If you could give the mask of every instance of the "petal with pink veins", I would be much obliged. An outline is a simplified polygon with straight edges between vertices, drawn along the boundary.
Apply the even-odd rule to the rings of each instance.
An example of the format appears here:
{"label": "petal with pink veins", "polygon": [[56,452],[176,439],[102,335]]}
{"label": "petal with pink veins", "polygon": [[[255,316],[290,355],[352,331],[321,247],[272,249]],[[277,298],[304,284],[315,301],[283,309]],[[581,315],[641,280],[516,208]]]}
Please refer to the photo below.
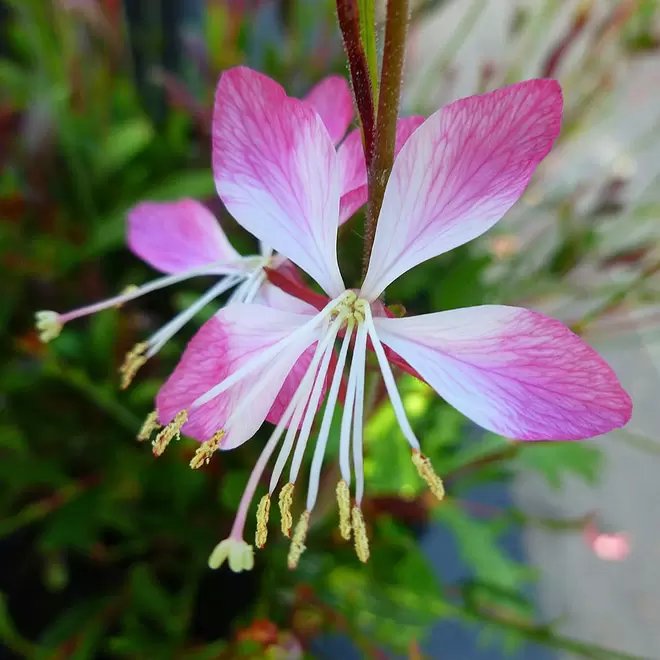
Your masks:
{"label": "petal with pink veins", "polygon": [[[253,358],[309,321],[309,315],[294,314],[258,305],[235,304],[222,309],[201,328],[188,345],[179,363],[159,392],[156,401],[159,418],[163,424],[171,421],[179,410],[189,409],[189,417],[182,429],[183,433],[200,441],[206,441],[225,425],[230,416],[251,392],[265,383],[265,387],[252,402],[246,415],[230,428],[221,445],[222,449],[232,449],[251,438],[267,418],[272,421],[270,412],[291,371],[301,356],[318,338],[308,335],[299,342],[292,345],[262,368],[258,368],[235,385],[202,406],[190,409],[193,402]],[[294,389],[288,384],[272,417],[279,421],[279,405],[287,406]]]}
{"label": "petal with pink veins", "polygon": [[[368,197],[367,180],[367,171],[360,128],[350,133],[338,148],[337,152],[340,175],[340,190],[341,194],[340,207],[340,224],[342,224],[366,203]],[[421,115],[398,119],[395,149],[395,156],[399,152],[410,136],[425,121]]]}
{"label": "petal with pink veins", "polygon": [[339,143],[344,136],[354,116],[354,109],[351,92],[346,79],[337,75],[332,75],[325,78],[312,88],[303,100],[311,105],[323,121],[334,144]]}
{"label": "petal with pink veins", "polygon": [[339,180],[335,148],[321,119],[309,105],[302,101],[288,97],[280,86],[270,79],[245,67],[236,67],[223,73],[216,92],[213,123],[213,167],[217,191],[228,210],[239,223],[265,243],[298,265],[311,276],[332,296],[340,295],[344,288],[337,260],[336,247],[339,207]]}
{"label": "petal with pink veins", "polygon": [[142,202],[131,209],[128,213],[128,245],[135,254],[156,269],[166,273],[176,273],[218,262],[233,262],[241,257],[231,245],[213,214],[202,204],[189,198],[175,202]]}
{"label": "petal with pink veins", "polygon": [[465,243],[482,234],[498,221],[522,195],[538,165],[549,152],[560,130],[562,111],[562,94],[558,83],[553,80],[538,79],[519,83],[487,94],[461,99],[436,112],[417,129],[402,149],[394,164],[387,186],[379,219],[368,272],[362,290],[364,296],[373,301],[395,279],[416,265]]}
{"label": "petal with pink veins", "polygon": [[613,371],[598,353],[562,324],[541,314],[516,307],[487,305],[406,318],[374,318],[380,340],[401,356],[450,404],[482,427],[508,437],[523,440],[572,440],[592,437],[626,425],[630,417],[633,404]]}

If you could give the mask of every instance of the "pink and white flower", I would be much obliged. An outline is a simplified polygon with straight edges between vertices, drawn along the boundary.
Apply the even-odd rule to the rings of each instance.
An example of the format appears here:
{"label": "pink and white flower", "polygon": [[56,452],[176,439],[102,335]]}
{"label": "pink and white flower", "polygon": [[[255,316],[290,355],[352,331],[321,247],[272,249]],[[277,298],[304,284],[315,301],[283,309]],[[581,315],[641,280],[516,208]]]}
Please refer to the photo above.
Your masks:
{"label": "pink and white flower", "polygon": [[632,404],[613,371],[597,353],[561,323],[536,312],[511,306],[488,305],[402,318],[387,318],[378,299],[389,284],[414,266],[474,239],[495,224],[520,197],[560,131],[563,95],[554,80],[531,80],[447,105],[417,127],[398,153],[386,190],[367,274],[359,291],[346,288],[339,269],[336,246],[345,168],[319,115],[307,104],[287,96],[277,83],[242,66],[223,73],[218,87],[213,126],[213,165],[217,191],[232,216],[255,236],[308,273],[330,297],[325,308],[294,311],[273,306],[236,304],[219,311],[190,343],[180,363],[157,397],[158,417],[168,424],[155,441],[161,445],[182,431],[204,443],[199,451],[208,458],[215,449],[231,450],[251,438],[264,421],[301,355],[310,350],[310,359],[250,477],[230,535],[210,558],[213,568],[232,556],[234,566],[251,567],[252,548],[242,539],[247,512],[264,469],[279,446],[268,490],[258,508],[256,544],[261,547],[266,539],[270,503],[288,463],[288,475],[279,496],[284,533],[291,534],[291,502],[327,380],[329,386],[312,457],[304,512],[294,531],[289,558],[290,568],[297,564],[318,493],[321,468],[344,371],[348,374],[340,433],[340,482],[337,488],[341,531],[346,539],[353,534],[359,559],[367,561],[369,550],[361,507],[364,491],[362,444],[367,349],[372,347],[398,422],[420,474],[439,498],[443,493],[442,483],[431,467],[409,422],[388,359],[389,350],[402,358],[445,400],[483,428],[519,440],[575,440],[599,435],[628,423]]}
{"label": "pink and white flower", "polygon": [[[65,323],[127,302],[151,292],[197,276],[208,275],[220,278],[205,294],[130,352],[121,370],[122,387],[127,387],[140,367],[153,356],[201,309],[229,290],[235,289],[227,302],[251,303],[255,298],[268,305],[268,301],[259,295],[266,280],[265,267],[280,268],[287,262],[261,241],[260,254],[242,257],[231,245],[216,219],[204,205],[190,198],[174,202],[142,202],[128,212],[127,244],[135,254],[155,269],[166,275],[139,287],[131,287],[118,296],[62,314],[52,311],[37,311],[36,322],[42,341],[47,342],[58,336]],[[321,119],[333,144],[341,142],[353,118],[353,104],[347,81],[339,76],[329,76],[316,85],[304,99],[304,103],[315,111]],[[338,148],[338,158],[344,163],[347,174],[342,181],[342,223],[366,202],[366,168],[360,142],[355,141],[360,131],[352,131]]]}

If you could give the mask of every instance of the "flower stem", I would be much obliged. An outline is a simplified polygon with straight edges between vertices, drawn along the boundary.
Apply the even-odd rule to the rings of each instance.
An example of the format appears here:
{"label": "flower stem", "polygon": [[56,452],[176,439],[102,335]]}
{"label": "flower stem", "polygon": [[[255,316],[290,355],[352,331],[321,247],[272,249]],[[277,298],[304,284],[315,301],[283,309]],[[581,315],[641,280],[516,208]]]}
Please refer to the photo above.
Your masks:
{"label": "flower stem", "polygon": [[409,17],[409,0],[388,0],[385,30],[385,36],[376,125],[373,158],[367,157],[369,199],[365,223],[364,255],[363,262],[363,275],[366,274],[373,244],[378,217],[382,203],[387,182],[393,165],[398,114]]}
{"label": "flower stem", "polygon": [[373,90],[371,82],[368,63],[361,37],[359,11],[355,0],[337,0],[336,4],[339,23],[346,51],[354,96],[361,125],[364,149],[368,166],[372,156],[375,133],[375,112]]}

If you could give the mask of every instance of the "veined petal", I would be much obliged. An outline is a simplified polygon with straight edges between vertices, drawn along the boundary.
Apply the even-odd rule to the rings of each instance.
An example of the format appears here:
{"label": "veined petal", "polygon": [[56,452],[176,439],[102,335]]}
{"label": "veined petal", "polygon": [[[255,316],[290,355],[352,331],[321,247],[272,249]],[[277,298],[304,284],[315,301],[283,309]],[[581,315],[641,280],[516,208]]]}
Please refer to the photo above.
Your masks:
{"label": "veined petal", "polygon": [[[368,197],[367,182],[367,172],[360,128],[356,129],[349,134],[337,150],[340,178],[340,190],[341,194],[340,207],[340,224],[346,221],[366,202]],[[399,152],[410,136],[425,121],[421,115],[398,119],[395,149],[395,156]]]}
{"label": "veined petal", "polygon": [[632,404],[609,365],[590,347],[561,323],[536,312],[509,306],[487,305],[406,318],[374,318],[379,338],[405,359],[445,400],[482,427],[509,437],[524,440],[570,440],[588,438],[624,426],[631,416]]}
{"label": "veined petal", "polygon": [[489,93],[460,100],[445,107],[427,119],[414,133],[396,159],[387,186],[379,219],[369,267],[361,293],[372,301],[396,278],[416,265],[465,243],[482,234],[500,219],[521,196],[538,165],[548,153],[560,130],[562,107],[561,89],[555,80],[530,80]]}
{"label": "veined petal", "polygon": [[332,296],[340,294],[344,288],[338,265],[336,252],[339,206],[339,181],[335,148],[321,119],[309,105],[302,101],[287,97],[283,89],[272,80],[245,67],[238,67],[223,73],[216,92],[213,125],[213,167],[218,194],[235,219],[266,244],[290,259],[310,275]]}
{"label": "veined petal", "polygon": [[299,358],[317,338],[308,336],[286,349],[263,368],[258,368],[226,391],[198,408],[190,409],[194,401],[259,354],[290,334],[310,319],[308,315],[294,314],[259,305],[234,304],[221,310],[201,328],[188,345],[178,365],[157,395],[157,409],[161,423],[167,423],[181,410],[190,408],[188,420],[181,431],[199,441],[206,441],[225,425],[240,403],[258,387],[265,386],[251,404],[248,414],[229,429],[221,445],[222,449],[231,449],[248,440],[258,429],[266,418],[288,375]]}
{"label": "veined petal", "polygon": [[133,252],[156,269],[166,273],[176,273],[218,262],[233,262],[241,257],[231,245],[213,214],[202,204],[191,199],[185,199],[174,202],[142,202],[131,209],[128,213],[128,245]]}
{"label": "veined petal", "polygon": [[344,136],[354,116],[354,108],[350,89],[345,78],[337,75],[332,75],[325,78],[312,88],[304,100],[311,105],[323,121],[334,144],[339,143]]}

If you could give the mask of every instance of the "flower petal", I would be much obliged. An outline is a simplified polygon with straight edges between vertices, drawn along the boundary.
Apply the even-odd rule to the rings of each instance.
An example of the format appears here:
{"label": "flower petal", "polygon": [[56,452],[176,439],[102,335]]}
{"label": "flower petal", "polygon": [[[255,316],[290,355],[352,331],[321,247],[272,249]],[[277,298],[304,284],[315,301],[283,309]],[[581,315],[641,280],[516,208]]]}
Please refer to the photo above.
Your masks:
{"label": "flower petal", "polygon": [[[201,328],[188,345],[179,363],[159,392],[156,401],[159,418],[163,424],[171,421],[179,410],[189,409],[194,401],[243,365],[308,321],[309,315],[293,314],[258,305],[235,304],[222,309]],[[235,385],[205,404],[189,411],[188,421],[183,427],[183,433],[200,441],[208,440],[225,425],[229,417],[246,397],[266,380],[267,386],[251,404],[248,415],[229,430],[222,443],[222,449],[232,449],[246,441],[256,432],[268,415],[288,375],[300,357],[317,338],[307,335],[303,340],[289,347],[264,368],[258,368]],[[292,391],[287,389],[288,395],[282,398],[282,405],[288,404]]]}
{"label": "flower petal", "polygon": [[[350,133],[338,148],[337,153],[340,176],[340,189],[341,193],[340,208],[340,224],[346,221],[366,202],[368,197],[367,182],[367,171],[360,128]],[[425,121],[421,115],[398,119],[395,149],[395,156],[399,152],[410,136]]]}
{"label": "flower petal", "polygon": [[625,425],[631,416],[632,402],[620,385],[614,372],[598,353],[562,324],[541,314],[516,307],[488,305],[407,318],[375,318],[374,322],[381,340],[405,359],[445,400],[482,427],[506,436],[523,440],[570,440],[592,437]]}
{"label": "flower petal", "polygon": [[337,262],[336,247],[339,206],[339,181],[335,149],[319,116],[306,102],[287,97],[283,89],[272,80],[245,67],[237,67],[222,74],[216,93],[213,126],[213,167],[218,194],[235,219],[266,244],[290,259],[308,273],[333,297],[345,290]]}
{"label": "flower petal", "polygon": [[131,209],[128,213],[128,245],[133,252],[156,269],[166,273],[176,273],[218,262],[229,262],[237,260],[241,257],[231,245],[213,214],[202,204],[191,199],[185,199],[174,202],[142,202]]}
{"label": "flower petal", "polygon": [[520,83],[486,94],[462,99],[441,109],[424,122],[405,145],[395,162],[386,190],[377,228],[369,269],[362,290],[364,297],[374,299],[396,278],[416,265],[465,243],[480,235],[498,221],[521,196],[538,165],[548,153],[560,130],[562,107],[561,89],[555,80],[533,80]]}
{"label": "flower petal", "polygon": [[354,109],[351,92],[346,79],[337,75],[332,75],[325,78],[312,88],[304,100],[311,105],[323,121],[334,144],[339,143],[344,136],[354,116]]}

